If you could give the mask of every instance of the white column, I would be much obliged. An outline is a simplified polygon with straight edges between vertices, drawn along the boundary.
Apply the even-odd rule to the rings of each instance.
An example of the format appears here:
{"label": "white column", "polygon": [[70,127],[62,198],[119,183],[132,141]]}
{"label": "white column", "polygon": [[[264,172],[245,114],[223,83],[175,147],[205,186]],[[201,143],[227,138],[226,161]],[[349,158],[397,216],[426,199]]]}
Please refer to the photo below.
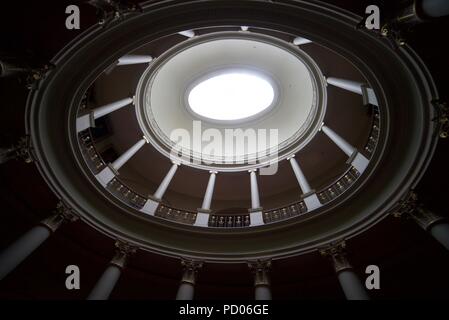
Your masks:
{"label": "white column", "polygon": [[249,170],[250,176],[251,196],[251,208],[254,209],[260,208],[260,202],[258,186],[256,172],[256,170]]}
{"label": "white column", "polygon": [[192,30],[187,30],[179,32],[179,34],[189,38],[191,38],[195,36],[195,32]]}
{"label": "white column", "polygon": [[260,203],[258,186],[256,173],[256,169],[253,169],[248,171],[250,174],[251,197],[251,201],[250,218],[250,226],[255,226],[262,225],[264,224],[262,210]]}
{"label": "white column", "polygon": [[183,273],[180,285],[177,292],[176,300],[193,300],[194,296],[194,292],[196,281],[198,271],[202,268],[203,264],[202,262],[183,260],[182,259],[181,263],[183,267]]}
{"label": "white column", "polygon": [[209,220],[211,203],[213,195],[216,178],[216,175],[219,173],[216,171],[210,171],[210,175],[202,205],[202,207],[198,210],[195,223],[193,224],[196,226],[208,227],[208,222]]}
{"label": "white column", "polygon": [[247,264],[254,274],[255,298],[255,300],[271,300],[272,298],[270,284],[269,274],[269,270],[271,267],[271,261],[262,261],[258,261],[250,262]]}
{"label": "white column", "polygon": [[124,242],[117,241],[115,245],[116,249],[115,254],[112,260],[110,261],[108,266],[100,278],[97,282],[87,298],[89,300],[107,300],[112,292],[122,273],[122,272],[126,265],[130,255],[135,253],[138,247],[134,247]]}
{"label": "white column", "polygon": [[299,45],[297,46],[309,43],[313,42],[312,41],[305,38],[300,37],[296,37],[293,41],[294,46],[295,45]]}
{"label": "white column", "polygon": [[162,199],[162,198],[166,191],[178,168],[180,164],[178,163],[173,163],[169,171],[166,175],[163,180],[154,194],[154,197],[157,199]]}
{"label": "white column", "polygon": [[356,148],[355,148],[347,142],[340,136],[327,126],[323,125],[321,129],[344,153],[349,157],[350,157],[356,152]]}
{"label": "white column", "polygon": [[77,132],[82,131],[94,125],[94,120],[113,112],[125,106],[129,105],[133,103],[133,98],[128,97],[103,106],[97,108],[93,110],[89,113],[84,115],[77,118],[76,124]]}
{"label": "white column", "polygon": [[323,125],[321,129],[346,155],[352,159],[351,165],[359,171],[359,173],[363,173],[369,164],[369,160],[367,158],[357,151],[358,150],[347,142],[340,136],[327,126]]}
{"label": "white column", "polygon": [[143,138],[130,148],[123,154],[118,158],[109,166],[105,167],[101,172],[96,175],[96,177],[103,186],[105,186],[113,179],[115,175],[114,170],[116,171],[120,169],[124,164],[140,150],[144,144],[149,142],[144,136]]}
{"label": "white column", "polygon": [[144,137],[140,140],[134,145],[130,148],[117,159],[112,163],[112,167],[116,170],[118,170],[142,148],[147,142],[148,141]]}
{"label": "white column", "polygon": [[123,65],[140,64],[145,63],[149,63],[153,60],[152,56],[146,55],[125,55],[119,59],[117,64],[118,66]]}
{"label": "white column", "polygon": [[244,31],[248,31],[249,29],[249,27],[247,26],[241,26],[241,30]]}
{"label": "white column", "polygon": [[369,297],[365,288],[349,262],[346,255],[345,244],[344,242],[332,245],[327,248],[320,250],[320,253],[324,256],[329,257],[331,260],[341,286],[343,291],[345,295],[347,300],[369,300]]}
{"label": "white column", "polygon": [[362,83],[350,80],[338,78],[330,77],[326,79],[327,83],[340,88],[357,94],[362,95],[364,100],[364,104],[370,104],[378,106],[378,102],[377,98],[373,89]]}
{"label": "white column", "polygon": [[61,226],[63,222],[76,221],[77,217],[67,207],[60,203],[57,205],[57,213],[41,221],[40,224],[34,227],[23,235],[13,243],[4,249],[0,254],[0,280],[4,278],[20,264],[46,240]]}
{"label": "white column", "polygon": [[208,210],[210,210],[214,189],[216,179],[217,171],[210,171],[209,181],[208,182],[206,190],[201,209]]}
{"label": "white column", "polygon": [[[173,163],[170,169],[166,175],[156,191],[153,195],[149,197],[140,211],[150,215],[154,215],[159,205],[160,201],[163,197],[180,164],[181,163]],[[206,224],[207,227],[207,221]]]}
{"label": "white column", "polygon": [[339,78],[330,77],[326,78],[327,82],[327,83],[345,90],[362,95],[362,87],[363,83],[358,82],[350,80],[343,79]]}
{"label": "white column", "polygon": [[299,165],[293,155],[287,159],[289,160],[297,180],[303,193],[306,194],[310,192],[311,190],[310,186],[308,182]]}
{"label": "white column", "polygon": [[290,156],[292,157],[287,158],[289,161],[293,170],[299,185],[304,195],[303,199],[309,212],[311,211],[322,206],[322,205],[317,196],[311,188],[309,184],[298,163],[295,158],[295,155]]}

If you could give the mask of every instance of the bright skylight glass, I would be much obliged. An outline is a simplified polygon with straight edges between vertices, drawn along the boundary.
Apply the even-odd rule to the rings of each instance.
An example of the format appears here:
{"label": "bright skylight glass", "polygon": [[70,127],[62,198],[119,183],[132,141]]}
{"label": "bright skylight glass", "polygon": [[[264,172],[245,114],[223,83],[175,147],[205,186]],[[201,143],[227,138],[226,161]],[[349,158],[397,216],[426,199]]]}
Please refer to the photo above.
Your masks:
{"label": "bright skylight glass", "polygon": [[188,98],[189,105],[193,112],[204,117],[216,120],[223,120],[227,121],[244,119],[257,114],[268,108],[273,102],[275,94],[273,86],[265,79],[256,75],[242,72],[233,72],[215,76],[201,82],[190,91]]}

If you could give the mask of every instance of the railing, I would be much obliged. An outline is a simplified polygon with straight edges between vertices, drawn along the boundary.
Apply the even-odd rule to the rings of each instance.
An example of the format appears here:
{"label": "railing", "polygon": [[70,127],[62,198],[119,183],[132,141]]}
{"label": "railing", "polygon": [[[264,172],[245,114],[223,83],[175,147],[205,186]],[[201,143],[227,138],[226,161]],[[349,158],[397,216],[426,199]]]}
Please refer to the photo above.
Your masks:
{"label": "railing", "polygon": [[135,192],[127,186],[116,177],[115,176],[108,184],[106,188],[116,197],[130,206],[136,209],[140,210],[144,205],[147,200],[145,197]]}
{"label": "railing", "polygon": [[158,208],[155,213],[155,216],[180,223],[188,224],[192,225],[195,223],[197,214],[196,212],[178,209],[172,208],[165,205],[161,204]]}
{"label": "railing", "polygon": [[249,214],[242,214],[238,215],[210,215],[208,225],[209,227],[220,228],[235,228],[248,227],[250,224],[250,218]]}
{"label": "railing", "polygon": [[323,205],[330,201],[336,198],[348,189],[356,180],[360,175],[360,174],[355,168],[351,166],[344,175],[343,175],[335,182],[317,193],[318,198]]}
{"label": "railing", "polygon": [[307,208],[303,200],[298,202],[282,207],[263,212],[263,217],[264,223],[270,223],[283,220],[291,217],[298,216],[307,212]]}
{"label": "railing", "polygon": [[373,114],[374,112],[373,119],[373,123],[369,137],[368,141],[364,149],[365,153],[370,157],[371,157],[373,153],[378,142],[380,130],[380,116],[378,108],[375,106],[373,106]]}
{"label": "railing", "polygon": [[84,158],[91,171],[95,174],[97,174],[106,167],[106,163],[102,159],[102,158],[96,149],[93,140],[90,130],[91,129],[87,129],[79,132],[78,136]]}

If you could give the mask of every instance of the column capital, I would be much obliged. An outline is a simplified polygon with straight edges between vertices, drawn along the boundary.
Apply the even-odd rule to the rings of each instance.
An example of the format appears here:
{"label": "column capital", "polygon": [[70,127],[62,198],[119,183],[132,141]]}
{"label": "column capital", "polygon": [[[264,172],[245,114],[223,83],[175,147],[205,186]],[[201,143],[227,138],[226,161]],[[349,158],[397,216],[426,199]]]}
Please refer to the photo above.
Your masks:
{"label": "column capital", "polygon": [[172,163],[172,165],[175,165],[179,167],[180,165],[181,167],[181,161],[179,160],[173,160]]}
{"label": "column capital", "polygon": [[248,261],[247,263],[249,268],[252,272],[254,274],[255,280],[254,285],[257,286],[263,285],[266,286],[270,286],[269,272],[271,268],[271,260],[259,260],[261,259],[253,261]]}
{"label": "column capital", "polygon": [[59,201],[56,206],[56,208],[53,215],[41,221],[40,224],[48,228],[51,232],[55,232],[61,224],[68,222],[73,222],[79,219],[77,214],[72,208],[62,201]]}
{"label": "column capital", "polygon": [[326,123],[322,122],[319,127],[318,131],[322,131],[322,128],[326,125],[324,124]]}
{"label": "column capital", "polygon": [[249,168],[248,173],[257,172],[258,169],[256,168],[254,169],[250,169]]}
{"label": "column capital", "polygon": [[26,163],[31,163],[35,161],[34,156],[33,158],[32,148],[31,137],[27,135],[28,136],[21,137],[15,145],[14,148],[15,152],[15,156],[14,157],[19,160],[23,160]]}
{"label": "column capital", "polygon": [[218,171],[217,171],[212,170],[208,172],[211,174],[213,174],[217,175],[218,173]]}
{"label": "column capital", "polygon": [[181,265],[183,269],[183,273],[181,281],[183,283],[188,283],[194,285],[195,285],[197,273],[203,266],[203,262],[202,261],[198,261],[186,259],[183,258],[181,261]]}
{"label": "column capital", "polygon": [[417,195],[412,189],[406,196],[403,200],[401,200],[392,215],[399,218],[413,219],[422,228],[427,231],[431,226],[440,221],[445,219],[429,210],[419,201]]}
{"label": "column capital", "polygon": [[114,265],[120,268],[121,269],[125,268],[128,259],[130,255],[134,254],[137,251],[138,247],[127,242],[121,240],[117,240],[115,243],[115,254],[113,258],[111,259],[110,264]]}
{"label": "column capital", "polygon": [[348,269],[353,269],[347,258],[346,245],[344,239],[343,241],[332,243],[325,247],[319,250],[320,254],[325,257],[331,258],[336,273]]}
{"label": "column capital", "polygon": [[414,211],[415,211],[418,205],[418,198],[416,193],[412,190],[410,190],[406,196],[401,200],[395,208],[392,214],[394,217],[399,218],[407,216]]}
{"label": "column capital", "polygon": [[289,156],[285,159],[288,161],[289,161],[293,158],[295,158],[295,154],[293,154]]}
{"label": "column capital", "polygon": [[146,141],[147,144],[151,143],[150,142],[149,137],[148,139],[145,135],[141,137]]}

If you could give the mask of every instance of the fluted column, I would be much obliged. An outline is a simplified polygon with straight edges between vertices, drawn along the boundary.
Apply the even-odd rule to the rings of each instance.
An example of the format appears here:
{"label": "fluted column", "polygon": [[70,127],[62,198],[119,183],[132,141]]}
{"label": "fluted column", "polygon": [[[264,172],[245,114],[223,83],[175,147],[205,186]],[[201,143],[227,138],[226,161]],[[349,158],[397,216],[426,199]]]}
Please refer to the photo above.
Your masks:
{"label": "fluted column", "polygon": [[392,214],[396,217],[403,217],[412,219],[424,230],[428,232],[441,244],[449,251],[449,224],[448,219],[440,216],[431,211],[418,201],[418,198],[415,192],[411,191],[399,205],[397,210]]}
{"label": "fluted column", "polygon": [[149,141],[144,137],[136,143],[131,147],[111,164],[106,167],[98,174],[96,176],[100,183],[105,187],[118,173],[117,171],[128,161]]}
{"label": "fluted column", "polygon": [[304,174],[295,158],[295,154],[287,158],[290,163],[293,171],[300,187],[304,195],[302,196],[308,210],[310,211],[322,206],[317,196],[316,195],[314,190],[312,190]]}
{"label": "fluted column", "polygon": [[194,296],[194,291],[198,270],[202,268],[203,264],[204,263],[196,261],[188,260],[182,260],[181,262],[183,269],[183,274],[180,285],[177,291],[176,300],[193,300]]}
{"label": "fluted column", "polygon": [[251,271],[253,272],[254,276],[255,296],[255,300],[271,300],[272,298],[270,286],[269,271],[271,267],[271,261],[267,260],[268,261],[256,260],[258,261],[249,262],[248,265]]}
{"label": "fluted column", "polygon": [[121,108],[131,104],[134,102],[133,98],[128,97],[123,99],[116,101],[112,103],[101,106],[77,118],[76,124],[77,132],[82,131],[90,127],[95,127],[95,120],[115,111]]}
{"label": "fluted column", "polygon": [[33,252],[53,233],[60,227],[63,222],[73,221],[77,220],[77,217],[70,208],[60,202],[57,206],[55,214],[41,221],[40,224],[34,227],[4,250],[0,255],[0,280],[4,278],[22,262]]}
{"label": "fluted column", "polygon": [[349,158],[350,164],[360,172],[358,173],[363,173],[369,164],[369,160],[367,158],[357,151],[357,149],[351,145],[344,139],[327,126],[323,124],[320,130],[327,135]]}
{"label": "fluted column", "polygon": [[154,194],[148,198],[141,211],[150,215],[154,215],[156,211],[158,206],[175,174],[177,170],[180,165],[181,164],[177,162],[173,162],[171,167],[161,183]]}
{"label": "fluted column", "polygon": [[120,277],[122,272],[126,265],[128,259],[130,255],[136,252],[137,248],[127,243],[118,240],[115,244],[116,250],[115,254],[113,258],[110,262],[108,266],[92,290],[87,298],[89,300],[106,300],[108,299],[116,284]]}
{"label": "fluted column", "polygon": [[251,209],[249,210],[250,214],[250,226],[255,226],[264,224],[262,212],[263,208],[262,208],[260,203],[259,192],[256,173],[257,169],[252,169],[247,171],[250,173],[251,202]]}
{"label": "fluted column", "polygon": [[363,96],[363,105],[371,104],[377,106],[379,105],[377,98],[373,89],[367,86],[366,84],[355,81],[344,79],[332,77],[326,78],[327,83],[336,87],[358,94]]}
{"label": "fluted column", "polygon": [[201,208],[199,208],[197,213],[196,220],[194,224],[194,225],[207,227],[208,226],[209,216],[211,211],[210,209],[214,190],[216,178],[216,175],[219,173],[216,171],[210,171],[209,181],[208,182],[203,201]]}
{"label": "fluted column", "polygon": [[369,300],[368,294],[365,288],[349,262],[347,258],[345,246],[344,242],[339,243],[330,245],[330,246],[319,251],[323,256],[328,257],[332,260],[332,263],[340,284],[347,300]]}
{"label": "fluted column", "polygon": [[302,37],[297,37],[293,40],[293,44],[298,46],[301,45],[307,44],[312,42],[312,41]]}
{"label": "fluted column", "polygon": [[153,57],[148,55],[126,55],[120,58],[119,59],[117,64],[118,66],[125,65],[130,65],[135,64],[150,63],[153,59]]}

